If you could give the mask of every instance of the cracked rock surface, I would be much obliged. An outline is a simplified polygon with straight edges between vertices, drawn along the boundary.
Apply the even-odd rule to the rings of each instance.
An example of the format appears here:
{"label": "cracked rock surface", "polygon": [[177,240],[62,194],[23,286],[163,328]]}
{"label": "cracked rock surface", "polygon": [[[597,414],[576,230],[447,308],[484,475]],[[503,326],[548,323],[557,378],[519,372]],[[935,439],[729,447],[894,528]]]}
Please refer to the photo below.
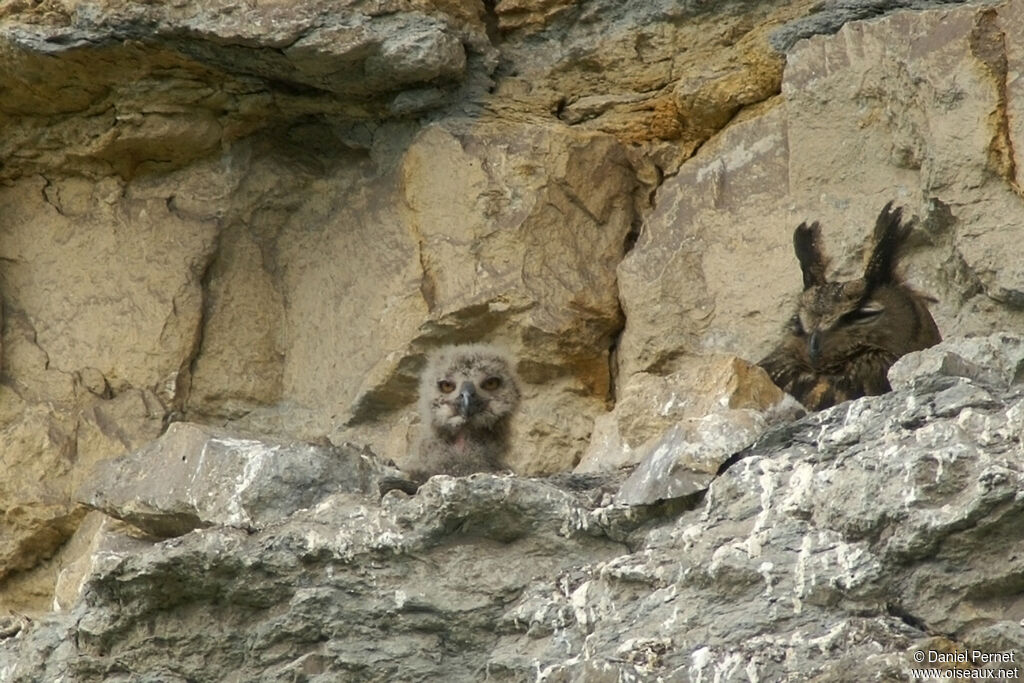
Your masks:
{"label": "cracked rock surface", "polygon": [[[1018,254],[1024,210],[1021,200],[1024,0],[954,3],[926,0],[759,1],[571,0],[0,0],[0,634],[16,634],[57,606],[71,615],[106,560],[157,548],[159,538],[262,538],[331,491],[349,502],[400,484],[380,462],[404,463],[417,429],[416,385],[426,354],[446,343],[497,342],[514,355],[523,393],[509,463],[518,476],[557,476],[532,493],[576,502],[580,516],[630,500],[633,513],[605,520],[587,543],[646,547],[645,533],[713,497],[722,467],[749,468],[743,454],[796,413],[754,363],[775,341],[801,287],[791,233],[801,221],[819,220],[839,278],[858,270],[864,238],[879,208],[892,199],[918,220],[903,261],[908,282],[936,300],[932,311],[944,336],[985,335],[904,370],[911,393],[920,376],[956,377],[1001,397],[1020,366],[989,333],[1024,329],[1024,270]],[[587,589],[534,625],[516,616],[488,644],[502,643],[488,671],[524,675],[508,644],[541,654],[545,632],[590,662],[578,636],[593,627]],[[678,666],[679,638],[646,631],[600,651],[612,666]],[[706,679],[722,651],[710,641],[687,655]],[[530,677],[578,675],[537,653]],[[221,460],[167,460],[204,442]],[[585,575],[575,568],[554,589],[571,596]],[[894,601],[893,612],[918,625],[924,617]],[[297,680],[322,666],[310,650]],[[574,568],[604,563],[570,554]],[[271,463],[282,446],[294,459]],[[364,446],[381,459],[369,467]]]}
{"label": "cracked rock surface", "polygon": [[[112,542],[124,530],[93,526],[95,554],[67,611],[8,628],[0,646],[0,669],[5,681],[72,680],[145,681],[426,680],[908,680],[916,651],[1012,653],[1020,660],[1024,635],[1017,587],[1024,568],[1024,386],[1020,382],[1022,338],[1001,336],[951,341],[903,359],[895,391],[842,404],[767,431],[712,480],[704,496],[649,506],[626,506],[584,475],[539,479],[489,475],[432,478],[415,494],[329,493],[254,532],[219,523],[163,540]],[[300,447],[277,453],[284,462],[309,458]],[[284,500],[296,483],[274,479]],[[975,378],[959,371],[968,364],[986,370]]]}

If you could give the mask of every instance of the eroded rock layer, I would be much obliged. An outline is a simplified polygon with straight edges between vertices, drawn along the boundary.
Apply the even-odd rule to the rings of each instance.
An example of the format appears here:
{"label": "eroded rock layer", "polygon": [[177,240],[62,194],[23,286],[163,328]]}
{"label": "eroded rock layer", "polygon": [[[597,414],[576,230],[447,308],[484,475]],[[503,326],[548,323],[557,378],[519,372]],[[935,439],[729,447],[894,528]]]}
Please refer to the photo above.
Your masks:
{"label": "eroded rock layer", "polygon": [[[246,596],[243,559],[216,561],[204,554],[222,546],[250,558],[277,523],[304,549],[297,508],[314,524],[357,532],[357,520],[399,530],[354,551],[371,579],[378,561],[463,547],[438,563],[444,573],[483,548],[502,548],[490,568],[516,562],[516,543],[537,544],[541,573],[465,590],[490,607],[472,629],[424,640],[417,669],[372,668],[396,654],[343,663],[283,637],[280,659],[224,659],[298,678],[318,672],[428,676],[436,662],[500,647],[485,669],[493,677],[592,678],[626,665],[705,676],[739,676],[747,661],[740,639],[687,640],[645,627],[641,640],[601,640],[594,616],[632,590],[601,565],[627,545],[684,557],[697,542],[662,519],[649,537],[645,514],[556,528],[554,519],[604,520],[611,498],[647,510],[693,505],[712,487],[701,508],[748,525],[750,506],[785,510],[793,477],[805,477],[807,430],[844,433],[836,412],[805,418],[760,470],[735,454],[802,414],[754,366],[790,315],[801,284],[790,235],[800,221],[819,220],[838,275],[857,271],[873,216],[891,199],[918,220],[904,263],[907,281],[927,296],[944,337],[1024,330],[1024,208],[1020,191],[1023,1],[952,3],[906,0],[743,2],[348,0],[153,3],[128,0],[11,0],[0,4],[0,602],[3,612],[38,618],[55,605],[68,612],[54,621],[86,645],[63,660],[14,615],[0,625],[7,653],[21,652],[16,676],[50,676],[64,660],[83,677],[120,675],[109,657],[122,629],[145,648],[144,619],[124,613],[92,626],[81,614],[114,603],[125,567],[173,566],[151,537],[193,531],[171,542],[217,578],[206,593],[187,579],[173,610],[138,598],[137,615],[162,610],[169,627],[227,593]],[[496,341],[513,353],[524,387],[511,461],[519,476],[577,472],[559,485],[499,477],[431,484],[419,499],[363,498],[407,458],[415,428],[415,386],[425,355],[441,343]],[[1012,451],[1013,393],[971,367],[1001,372],[965,353],[931,359],[930,374],[965,374],[993,398],[966,405],[981,458]],[[960,643],[975,626],[938,620],[896,600],[886,617],[863,595],[865,622],[836,624],[836,638],[865,643],[922,623]],[[181,482],[210,473],[188,458],[138,497],[132,473],[149,473],[172,436],[251,463],[195,489]],[[906,416],[912,407],[887,397],[838,408],[869,412],[863,438],[897,448],[871,430],[922,430],[944,415]],[[776,647],[829,649],[831,630],[790,629],[777,608],[759,632]],[[888,540],[925,524],[896,510],[882,521],[859,522],[856,509],[820,513]],[[301,579],[299,567],[336,572],[338,534],[300,563],[267,571],[277,587]],[[470,506],[412,544],[397,519],[434,516],[454,490]],[[779,549],[778,566],[804,567],[800,587],[757,565],[758,577],[811,605],[807,561]],[[460,521],[507,495],[531,500],[460,540]],[[971,583],[969,607],[1009,628],[978,605],[1014,594],[1019,582],[1010,568],[987,589]],[[306,489],[267,507],[266,488],[240,486],[259,472],[276,473]],[[265,462],[279,445],[300,443],[304,465],[283,471]],[[252,611],[232,617],[273,631],[267,599],[254,597]],[[916,570],[905,563],[884,576],[885,590],[909,585]],[[469,611],[434,595],[443,618],[422,617],[424,629]],[[405,599],[375,629],[405,614],[434,614]],[[691,604],[717,610],[678,583],[665,583]],[[529,617],[523,599],[556,585]],[[768,678],[799,670],[757,662]],[[120,473],[117,457],[150,454]],[[547,521],[514,520],[531,506]],[[928,577],[934,592],[962,584]],[[998,428],[992,405],[1010,412]],[[194,493],[183,504],[169,486]]]}
{"label": "eroded rock layer", "polygon": [[[207,459],[185,485],[168,486],[162,506],[149,506],[143,520],[138,501],[115,493],[104,500],[104,510],[164,535],[183,520],[182,508],[198,510],[202,522],[179,527],[173,539],[144,538],[108,521],[84,525],[64,575],[63,610],[31,624],[11,623],[0,647],[0,669],[6,681],[71,680],[574,680],[908,680],[916,652],[1020,655],[1024,634],[1014,588],[1024,567],[1024,443],[1024,339],[997,336],[955,341],[906,357],[894,370],[894,393],[853,401],[769,430],[733,457],[701,492],[650,505],[626,506],[614,492],[621,478],[577,475],[540,479],[482,474],[466,478],[434,477],[413,497],[394,490],[381,497],[365,479],[337,483],[338,492],[311,490],[303,479],[312,461],[349,466],[359,454],[228,438],[183,425],[162,442],[165,456]],[[119,487],[135,480],[141,493],[159,476],[132,468],[148,459],[144,450],[120,471]],[[277,502],[263,519],[241,518],[259,495]],[[991,662],[977,670],[1019,669],[1020,664]],[[224,491],[218,500],[202,494],[212,487]],[[218,485],[235,470],[237,486]],[[274,449],[274,468],[264,465]]]}

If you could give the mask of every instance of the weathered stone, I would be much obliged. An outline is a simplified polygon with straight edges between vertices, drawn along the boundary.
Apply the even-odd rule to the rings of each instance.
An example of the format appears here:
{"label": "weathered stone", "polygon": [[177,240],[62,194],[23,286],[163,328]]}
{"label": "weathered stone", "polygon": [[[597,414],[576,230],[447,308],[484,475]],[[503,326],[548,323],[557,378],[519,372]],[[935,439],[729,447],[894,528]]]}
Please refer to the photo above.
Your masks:
{"label": "weathered stone", "polygon": [[[177,391],[182,362],[191,353],[201,316],[200,280],[214,249],[216,226],[212,220],[181,219],[168,205],[166,196],[174,179],[126,192],[124,185],[113,181],[85,187],[76,182],[51,182],[34,176],[0,189],[0,205],[4,206],[4,230],[0,232],[0,254],[5,259],[4,296],[10,308],[18,310],[31,327],[32,341],[45,355],[47,368],[70,373],[85,370],[100,374],[115,394],[129,387],[149,388],[170,403]],[[131,273],[125,277],[111,277],[111,263]],[[6,370],[17,377],[22,371],[13,357]],[[67,399],[67,394],[40,398]]]}
{"label": "weathered stone", "polygon": [[[1019,389],[985,396],[968,391],[955,410],[939,414],[928,407],[946,403],[942,396],[968,379],[948,387],[934,385],[846,403],[785,427],[712,483],[703,507],[647,534],[642,550],[573,576],[573,590],[554,596],[539,587],[506,616],[539,645],[526,659],[504,650],[506,667],[539,660],[549,676],[571,679],[605,671],[683,680],[714,676],[785,680],[854,680],[884,672],[894,680],[908,678],[914,651],[936,649],[935,632],[949,634],[948,647],[957,651],[974,648],[1014,652],[1023,634],[1011,600],[992,598],[981,587],[1019,572],[1021,533],[1011,520],[1022,511],[1019,426],[1024,397]],[[619,661],[614,654],[625,638],[660,644],[657,658]],[[820,657],[825,642],[830,656]]]}
{"label": "weathered stone", "polygon": [[[48,0],[0,6],[0,289],[4,312],[0,392],[0,604],[37,616],[55,601],[69,612],[38,623],[13,617],[0,623],[0,677],[27,680],[397,678],[537,679],[906,677],[905,647],[1010,647],[1021,639],[1007,595],[1019,581],[1017,529],[1020,352],[1003,339],[961,343],[893,368],[898,392],[767,432],[717,479],[709,470],[755,431],[731,430],[747,409],[716,407],[717,384],[688,385],[695,413],[659,415],[671,378],[713,352],[755,360],[772,345],[800,286],[790,235],[800,220],[821,220],[838,271],[852,271],[878,208],[892,197],[921,219],[907,258],[909,282],[939,299],[933,310],[946,336],[1021,329],[1020,195],[1022,3],[1017,0],[902,12],[841,28],[850,18],[926,6],[919,0],[757,3],[386,0],[237,3]],[[399,462],[407,451],[415,381],[424,353],[440,343],[504,341],[518,358],[526,395],[517,430],[516,471],[542,473],[571,468],[591,443],[607,469],[663,448],[696,457],[688,471],[667,457],[649,461],[635,508],[608,504],[622,474],[576,475],[546,483],[487,477],[433,482],[419,496],[342,494],[298,515],[270,505],[277,522],[252,532],[201,526],[179,538],[131,551],[109,521],[97,533],[70,493],[98,462],[141,448],[169,421],[183,418],[269,434],[261,443],[320,438],[354,439]],[[309,520],[330,542],[296,562],[290,551],[311,543]],[[652,406],[626,396],[632,385],[662,399]],[[657,518],[703,502],[675,522]],[[551,531],[585,526],[551,541]]]}
{"label": "weathered stone", "polygon": [[[142,445],[158,434],[163,414],[161,404],[152,393],[130,390],[114,397],[98,397],[86,391],[80,408],[72,409],[53,404],[26,401],[5,386],[0,392],[0,405],[5,409],[0,415],[0,467],[4,472],[0,487],[0,579],[4,604],[31,611],[48,608],[52,601],[54,573],[52,558],[72,535],[87,511],[75,502],[72,493],[97,462],[116,456]],[[72,386],[75,381],[58,371],[46,371],[46,374],[64,375]]]}
{"label": "weathered stone", "polygon": [[808,16],[792,21],[771,35],[771,44],[782,52],[788,52],[800,40],[823,34],[834,34],[849,22],[865,19],[871,19],[895,10],[910,9],[922,9],[957,3],[958,0],[828,0],[814,4]]}
{"label": "weathered stone", "polygon": [[50,408],[36,404],[25,404],[4,387],[4,404],[21,408],[24,414],[0,427],[0,440],[3,444],[0,454],[0,468],[6,473],[0,481],[0,580],[14,572],[30,568],[53,553],[71,534],[84,513],[70,502],[67,487],[67,474],[72,467],[75,450],[72,421]]}
{"label": "weathered stone", "polygon": [[[71,500],[71,492],[96,462],[139,446],[157,435],[165,411],[158,391],[169,401],[176,391],[182,359],[188,356],[199,319],[198,271],[210,248],[209,225],[177,221],[165,209],[129,196],[119,212],[110,209],[111,197],[124,189],[113,183],[50,182],[32,177],[2,189],[5,227],[0,233],[0,251],[4,260],[3,294],[7,310],[4,328],[3,364],[8,383],[0,394],[0,430],[3,434],[4,480],[0,487],[3,532],[0,547],[0,578],[32,567],[51,556],[72,533],[85,512]],[[131,264],[124,279],[110,277],[110,263]],[[92,230],[77,230],[85,222]]]}
{"label": "weathered stone", "polygon": [[781,97],[772,107],[743,114],[660,187],[638,243],[619,267],[620,290],[627,323],[618,352],[621,377],[651,371],[666,374],[685,356],[716,349],[756,361],[768,351],[791,313],[802,282],[791,244],[793,229],[804,220],[821,222],[826,246],[837,272],[847,276],[859,268],[865,243],[879,208],[892,199],[922,220],[908,250],[906,279],[915,287],[939,300],[931,309],[944,334],[990,333],[1023,325],[1015,291],[1024,291],[1024,274],[1014,254],[1021,230],[1007,217],[1020,213],[1021,202],[1013,175],[1016,128],[1006,116],[1020,96],[1016,88],[1004,87],[1002,72],[1012,73],[1020,59],[1013,29],[1024,20],[1024,5],[1012,1],[994,7],[966,5],[935,12],[903,12],[874,21],[847,25],[834,36],[818,36],[797,44],[788,56]]}
{"label": "weathered stone", "polygon": [[[789,242],[770,246],[757,228],[785,196],[786,184],[784,115],[777,106],[758,118],[731,126],[661,187],[639,242],[618,267],[620,294],[627,322],[618,351],[620,377],[626,378],[638,372],[671,373],[676,359],[709,350],[730,352],[757,361],[757,344],[771,341],[782,323],[801,282]],[[779,256],[771,258],[765,253],[770,247]],[[747,270],[738,266],[743,263],[751,264]]]}
{"label": "weathered stone", "polygon": [[75,430],[75,465],[70,471],[69,486],[73,489],[86,477],[96,463],[136,450],[157,437],[162,430],[165,410],[162,404],[152,392],[133,389],[105,399],[86,402],[79,415]]}
{"label": "weathered stone", "polygon": [[[414,498],[391,492],[383,501],[352,494],[337,494],[271,528],[251,535],[229,527],[209,528],[138,551],[108,546],[96,555],[80,597],[66,616],[80,621],[81,644],[54,651],[36,640],[39,649],[15,664],[3,658],[0,669],[11,682],[33,675],[59,651],[71,655],[76,676],[113,676],[108,655],[151,647],[154,632],[167,641],[191,640],[204,629],[225,630],[215,646],[212,638],[187,658],[172,655],[155,666],[132,667],[139,675],[211,678],[286,677],[314,668],[324,675],[347,675],[376,680],[438,676],[439,629],[455,628],[459,635],[458,651],[487,653],[495,638],[492,626],[534,575],[555,574],[586,556],[610,558],[623,548],[606,537],[597,518],[572,494],[540,481],[479,475],[459,480],[439,476],[429,481]],[[183,605],[205,603],[213,594],[227,597],[223,610],[203,608],[202,630],[166,618]],[[453,680],[473,677],[478,664],[462,657],[445,675]],[[85,607],[104,603],[119,598],[135,604],[119,616]],[[268,580],[255,580],[242,553],[263,553],[257,573]],[[257,672],[244,663],[249,650],[266,653]],[[156,598],[152,609],[134,601],[144,595]],[[292,642],[312,643],[310,635],[324,646],[293,648]],[[353,620],[350,608],[366,614],[369,620]],[[124,629],[121,637],[110,640],[110,628]],[[231,660],[235,672],[214,670]],[[26,633],[9,645],[27,644]],[[206,673],[189,673],[195,664],[205,668]],[[260,645],[254,649],[245,644],[250,636]],[[288,586],[301,575],[304,586]]]}
{"label": "weathered stone", "polygon": [[795,416],[785,395],[760,368],[738,358],[722,354],[685,358],[677,371],[664,376],[642,373],[631,376],[620,390],[614,410],[596,419],[590,447],[575,471],[580,472],[604,471],[639,463],[657,447],[652,445],[665,436],[666,431],[677,426],[681,428],[672,439],[683,438],[684,433],[700,428],[702,418],[711,414],[748,409],[755,411],[783,411],[791,417]]}
{"label": "weathered stone", "polygon": [[102,463],[92,480],[84,484],[78,495],[84,503],[156,536],[179,536],[197,528],[221,525],[253,530],[281,520],[298,509],[312,506],[329,493],[343,491],[375,494],[387,469],[370,453],[348,444],[339,447],[269,442],[242,437],[223,430],[179,422],[171,424],[163,436],[134,454]]}
{"label": "weathered stone", "polygon": [[124,555],[142,551],[151,546],[153,540],[135,528],[96,511],[92,511],[85,517],[73,536],[60,552],[58,573],[53,586],[52,611],[67,611],[79,600],[84,582],[95,573],[97,563],[102,563],[105,556],[114,555]]}
{"label": "weathered stone", "polygon": [[[604,409],[610,385],[608,349],[621,323],[613,271],[632,223],[632,179],[620,147],[609,137],[585,132],[564,140],[542,125],[465,132],[457,124],[429,131],[409,145],[408,128],[389,129],[373,147],[378,160],[324,143],[325,127],[312,125],[283,141],[240,143],[222,157],[168,175],[137,178],[131,181],[26,178],[6,187],[0,257],[13,260],[5,270],[4,371],[17,392],[0,396],[0,413],[14,444],[40,443],[3,455],[67,473],[45,485],[12,486],[13,498],[0,499],[0,509],[37,509],[7,523],[2,574],[33,567],[66,540],[81,516],[69,494],[97,461],[137,449],[158,433],[166,416],[223,422],[285,438],[334,437],[372,442],[376,451],[402,462],[419,364],[424,351],[439,343],[483,337],[508,341],[522,360],[530,402],[521,419],[517,470],[542,473],[570,469],[589,441],[592,416]],[[492,199],[448,215],[428,183],[474,165],[487,167],[480,190]],[[452,216],[464,221],[465,242],[448,242]],[[8,481],[42,481],[31,468]],[[52,419],[31,422],[37,403]],[[500,230],[491,224],[496,215],[509,211]],[[586,179],[597,168],[603,182]],[[345,163],[326,161],[338,152]],[[454,184],[450,196],[465,194]]]}
{"label": "weathered stone", "polygon": [[14,400],[12,405],[7,401],[0,402],[4,415],[3,423],[8,423],[18,418],[20,411],[16,405],[22,401],[39,402],[61,400],[69,400],[75,395],[74,374],[50,366],[47,354],[38,344],[32,323],[24,313],[9,310],[4,322],[3,347],[5,372],[11,379],[10,391],[3,394]]}
{"label": "weathered stone", "polygon": [[685,497],[705,490],[729,457],[750,445],[762,434],[769,423],[764,416],[754,410],[726,410],[710,414],[690,424],[677,424],[669,428],[659,437],[653,438],[637,450],[640,463],[618,491],[617,501],[629,505],[647,505],[663,500]]}
{"label": "weathered stone", "polygon": [[741,13],[726,5],[667,2],[619,2],[604,0],[575,6],[558,0],[543,3],[499,2],[495,7],[498,30],[510,37],[498,44],[503,60],[517,65],[514,74],[498,78],[494,108],[553,111],[569,125],[610,133],[626,142],[641,145],[659,157],[660,172],[671,173],[706,140],[723,127],[738,110],[779,93],[784,54],[771,46],[769,38],[779,25],[802,16],[814,6],[809,2],[747,4]]}
{"label": "weathered stone", "polygon": [[273,277],[266,270],[259,244],[249,231],[232,228],[222,234],[216,259],[208,272],[209,283],[205,301],[206,313],[202,333],[202,342],[191,368],[191,383],[186,408],[194,413],[230,417],[245,415],[257,405],[274,405],[283,395],[285,307]]}
{"label": "weathered stone", "polygon": [[[432,126],[417,137],[402,158],[399,177],[406,235],[400,235],[378,268],[408,300],[382,296],[380,277],[373,273],[357,285],[366,294],[338,302],[351,313],[337,319],[338,337],[351,341],[337,348],[359,383],[347,423],[354,428],[399,409],[410,411],[425,351],[445,341],[497,340],[517,358],[517,371],[526,384],[511,461],[520,472],[543,473],[566,470],[578,460],[588,440],[592,416],[603,410],[610,386],[608,348],[622,321],[615,292],[614,264],[621,258],[632,217],[632,181],[621,146],[608,136],[586,133],[558,136],[547,126],[495,126],[485,132],[468,128]],[[323,353],[308,354],[309,366],[300,369],[310,393],[323,394],[322,384],[335,378],[319,370]],[[353,329],[354,318],[387,319],[386,330],[374,325]],[[403,303],[415,311],[412,320],[390,316]],[[374,364],[355,369],[351,349]],[[395,259],[404,257],[402,279],[393,277]],[[381,451],[401,464],[406,452]],[[379,247],[363,261],[382,258]]]}
{"label": "weathered stone", "polygon": [[[449,104],[467,80],[480,89],[495,60],[479,12],[453,3],[403,2],[282,2],[269,5],[245,5],[228,0],[199,4],[185,11],[182,6],[109,0],[66,2],[59,0],[42,8],[13,4],[0,15],[0,44],[12,68],[1,80],[7,96],[0,108],[0,117],[15,117],[10,135],[4,138],[3,156],[21,167],[65,166],[92,173],[114,172],[126,178],[149,170],[175,168],[217,152],[221,145],[266,127],[315,111],[359,121],[388,116],[392,101],[404,88],[429,87],[442,95],[424,103],[427,109]],[[37,118],[69,113],[84,113],[74,121],[59,120],[46,131]],[[474,62],[474,77],[466,75],[469,61]],[[419,112],[406,106],[404,114]]]}
{"label": "weathered stone", "polygon": [[519,29],[526,27],[540,28],[547,24],[553,18],[563,13],[573,5],[572,0],[543,0],[539,2],[527,0],[498,0],[493,7],[498,20],[498,28],[504,31]]}
{"label": "weathered stone", "polygon": [[1003,387],[1024,382],[1024,338],[1015,334],[997,334],[992,336],[960,338],[923,351],[911,353],[897,361],[890,370],[889,379],[894,388],[909,386],[916,381],[936,376],[965,377],[984,385]]}
{"label": "weathered stone", "polygon": [[[8,681],[117,679],[126,668],[141,680],[253,680],[307,677],[389,680],[498,678],[560,680],[697,679],[817,680],[909,680],[916,651],[1012,653],[1014,662],[970,665],[976,675],[1003,668],[1020,675],[1019,648],[1024,636],[1014,596],[1024,557],[1023,500],[1024,385],[987,387],[967,377],[934,375],[887,394],[850,401],[772,429],[711,482],[699,508],[603,506],[587,494],[545,481],[487,474],[429,479],[417,495],[336,493],[252,533],[217,525],[134,549],[105,535],[89,557],[80,591],[65,611],[28,622],[9,619],[0,635],[0,670]],[[949,351],[966,342],[956,338],[935,349]],[[1016,337],[1007,339],[1005,355],[1017,353]],[[282,459],[303,451],[292,445],[278,453]]]}

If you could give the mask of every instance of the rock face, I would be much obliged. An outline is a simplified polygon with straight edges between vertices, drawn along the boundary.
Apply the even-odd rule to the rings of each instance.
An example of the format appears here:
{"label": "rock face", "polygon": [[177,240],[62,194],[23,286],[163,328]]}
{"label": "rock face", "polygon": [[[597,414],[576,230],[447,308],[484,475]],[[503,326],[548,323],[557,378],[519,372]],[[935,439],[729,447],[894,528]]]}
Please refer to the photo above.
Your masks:
{"label": "rock face", "polygon": [[[1013,594],[1024,556],[1024,467],[1024,385],[1020,384],[1024,338],[997,336],[948,342],[907,357],[893,369],[895,392],[846,403],[770,430],[712,480],[705,494],[662,505],[630,507],[594,488],[584,476],[546,480],[484,474],[464,478],[434,477],[413,498],[394,490],[381,499],[358,491],[313,493],[308,505],[251,532],[237,528],[229,518],[166,540],[134,540],[112,526],[83,525],[80,566],[87,566],[77,598],[62,611],[30,624],[13,623],[0,646],[0,669],[5,681],[72,680],[483,680],[869,680],[909,680],[915,653],[979,652],[1016,658],[978,668],[1020,672],[1024,630]],[[211,446],[183,425],[164,439],[188,456]],[[196,471],[194,487],[212,484],[235,469],[240,478],[248,464],[224,459],[222,472]],[[306,446],[280,446],[276,457],[284,470],[310,459]],[[267,478],[278,499],[297,505],[298,480]],[[235,442],[258,462],[268,443]],[[118,517],[131,518],[131,500],[105,504]],[[982,371],[976,378],[958,370],[970,365]],[[190,497],[183,488],[169,487],[170,496]]]}
{"label": "rock face", "polygon": [[736,357],[710,355],[690,358],[688,364],[665,377],[643,372],[632,376],[619,391],[614,410],[596,419],[590,447],[576,470],[580,472],[604,471],[637,464],[642,460],[649,444],[663,435],[667,429],[698,425],[712,414],[734,414],[746,410],[757,412],[784,410],[793,403],[770,379],[762,369]]}
{"label": "rock face", "polygon": [[638,243],[618,268],[626,325],[618,355],[620,374],[671,371],[679,358],[711,348],[757,361],[770,349],[779,329],[792,313],[802,280],[792,248],[792,231],[802,220],[821,222],[826,247],[837,271],[849,276],[859,268],[864,246],[880,207],[892,199],[921,221],[907,260],[907,281],[938,300],[931,309],[941,331],[948,335],[1022,328],[1020,293],[1024,291],[1024,273],[1011,245],[1019,238],[1021,201],[1013,150],[1021,148],[1021,129],[1007,113],[1020,103],[1021,94],[1005,76],[1017,68],[1020,55],[1014,39],[1024,11],[1018,2],[990,7],[965,6],[941,11],[896,14],[876,21],[846,25],[836,36],[818,36],[796,44],[788,54],[781,96],[761,110],[743,114],[660,186]]}
{"label": "rock face", "polygon": [[[1024,0],[970,4],[906,0],[752,2],[355,0],[241,1],[17,0],[0,8],[0,606],[40,622],[54,604],[67,612],[52,623],[81,635],[81,653],[40,629],[7,643],[0,678],[53,674],[64,652],[83,677],[129,678],[105,658],[124,633],[147,643],[144,613],[193,634],[182,615],[203,613],[217,595],[238,595],[248,614],[218,602],[228,640],[235,624],[262,624],[259,663],[236,651],[222,660],[298,679],[336,675],[430,677],[437,657],[500,648],[482,671],[494,678],[596,679],[622,666],[678,668],[688,642],[648,629],[601,648],[598,623],[630,588],[601,564],[629,547],[665,547],[684,557],[698,540],[649,540],[653,516],[696,504],[733,505],[714,491],[761,461],[734,456],[796,417],[792,405],[752,366],[774,342],[801,285],[790,236],[800,220],[820,220],[837,271],[854,271],[874,215],[891,198],[920,220],[905,261],[908,281],[937,300],[932,309],[945,337],[1024,330],[1020,169]],[[575,472],[546,482],[500,477],[432,483],[416,498],[366,496],[402,466],[415,425],[416,377],[430,349],[457,342],[496,342],[511,350],[524,385],[511,462],[520,476]],[[421,611],[416,598],[387,599],[369,643],[404,619],[418,663],[406,670],[368,645],[344,665],[339,630],[304,631],[301,617],[333,590],[303,579],[302,566],[328,573],[351,568],[352,586],[386,572],[438,574],[392,561],[395,548],[427,554],[455,581]],[[960,377],[974,387],[1021,374],[1005,339],[988,338],[894,368],[894,381],[917,396],[916,376]],[[743,651],[724,635],[686,653],[695,678],[731,677]],[[185,567],[208,568],[209,589],[185,577],[181,594],[145,601],[148,567],[172,577],[172,547]],[[277,587],[260,597],[247,589],[240,569],[274,537],[281,553],[264,576]],[[768,619],[774,648],[831,648]],[[479,545],[496,550],[478,577],[453,578]],[[168,658],[153,678],[204,678],[189,662]],[[870,619],[844,628],[864,643],[889,632]],[[454,635],[432,631],[476,606],[488,607]],[[788,485],[781,479],[754,491],[773,510]],[[136,612],[115,615],[103,605],[132,602],[117,586],[137,596]],[[0,638],[29,623],[0,612]],[[266,492],[286,480],[303,487],[274,501]],[[503,563],[530,568],[535,556],[537,575],[504,576]],[[213,471],[197,466],[204,445],[220,459]],[[866,433],[887,423],[887,396]],[[345,534],[365,533],[346,561]],[[269,607],[279,588],[296,609]],[[272,613],[292,618],[278,641]],[[557,642],[577,661],[548,656]],[[465,660],[465,678],[479,677],[479,663]],[[464,527],[483,530],[450,541]]]}

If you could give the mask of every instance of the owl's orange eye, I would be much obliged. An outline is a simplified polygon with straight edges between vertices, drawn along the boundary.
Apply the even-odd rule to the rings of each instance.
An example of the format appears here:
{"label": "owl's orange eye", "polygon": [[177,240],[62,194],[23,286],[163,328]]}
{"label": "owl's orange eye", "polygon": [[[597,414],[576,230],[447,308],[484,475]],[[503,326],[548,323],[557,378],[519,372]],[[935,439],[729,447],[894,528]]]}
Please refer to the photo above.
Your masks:
{"label": "owl's orange eye", "polygon": [[438,387],[441,392],[447,394],[451,393],[455,388],[455,384],[448,380],[442,380],[438,382]]}
{"label": "owl's orange eye", "polygon": [[481,387],[486,390],[491,391],[496,390],[501,384],[501,378],[493,376],[489,377],[482,382]]}

